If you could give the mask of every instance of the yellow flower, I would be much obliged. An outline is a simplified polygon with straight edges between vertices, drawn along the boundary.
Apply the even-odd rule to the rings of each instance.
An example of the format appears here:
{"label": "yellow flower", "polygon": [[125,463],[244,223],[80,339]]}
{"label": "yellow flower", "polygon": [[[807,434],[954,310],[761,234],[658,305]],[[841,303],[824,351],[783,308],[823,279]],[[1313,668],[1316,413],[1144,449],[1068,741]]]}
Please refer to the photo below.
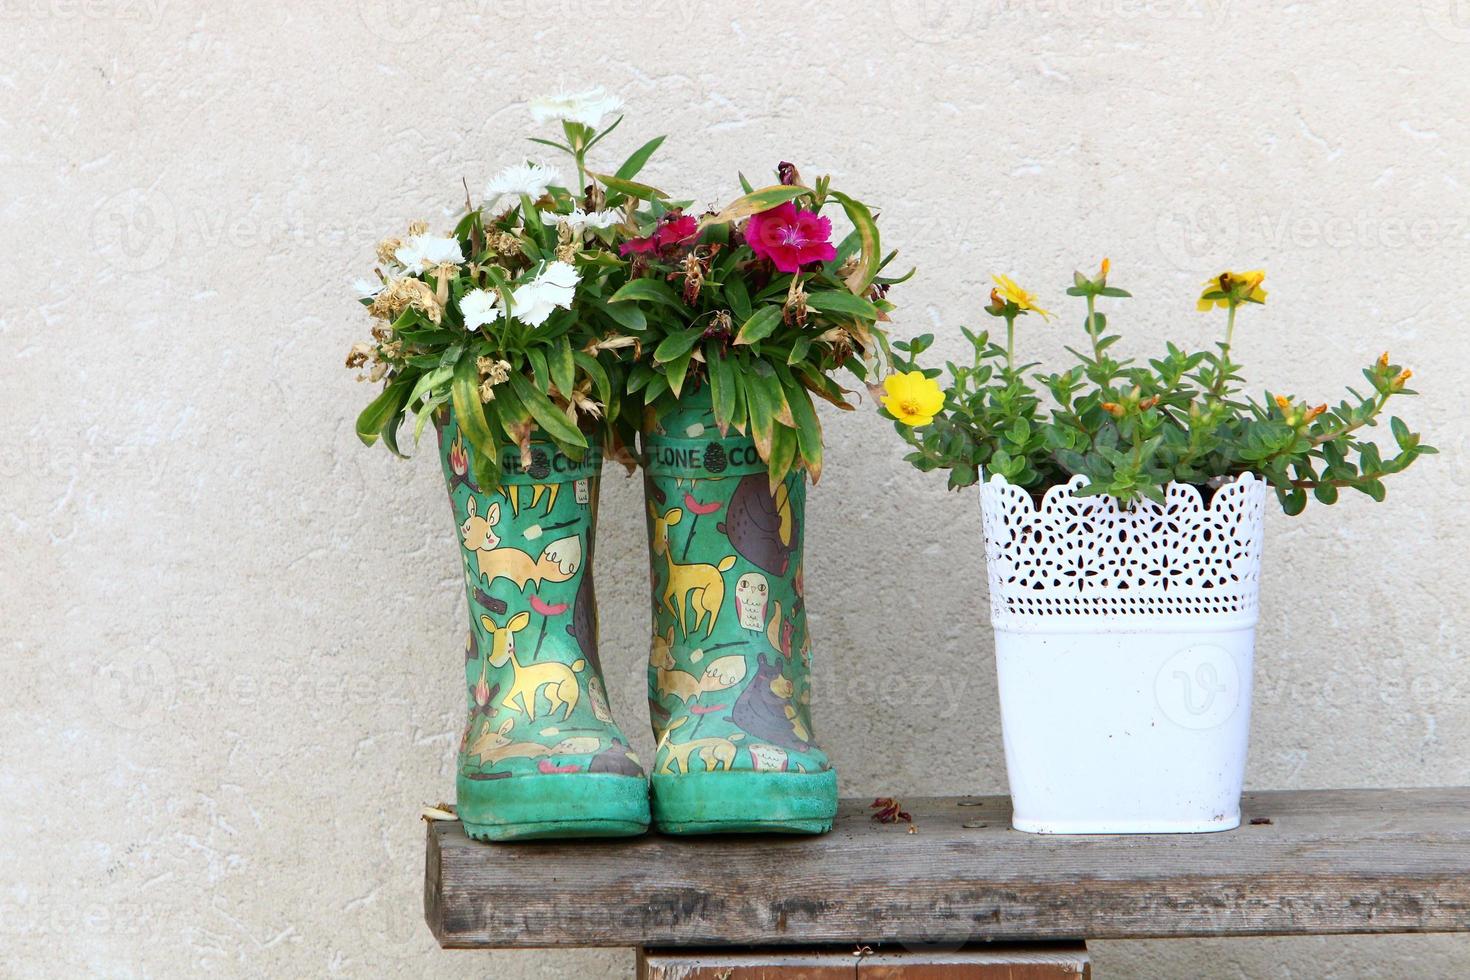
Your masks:
{"label": "yellow flower", "polygon": [[999,288],[998,292],[1004,301],[1015,304],[1022,312],[1034,312],[1047,318],[1052,317],[1051,313],[1035,305],[1035,297],[1023,289],[1010,277],[1002,275],[994,275],[993,280]]}
{"label": "yellow flower", "polygon": [[1103,257],[1100,264],[1098,280],[1105,281],[1110,271],[1110,261],[1108,257]]}
{"label": "yellow flower", "polygon": [[1264,269],[1238,273],[1227,271],[1206,281],[1197,304],[1198,311],[1208,311],[1216,306],[1224,308],[1246,302],[1264,303],[1267,296],[1262,284],[1266,274]]}
{"label": "yellow flower", "polygon": [[899,422],[914,428],[928,425],[943,407],[945,397],[938,383],[917,371],[890,375],[884,382],[882,404]]}

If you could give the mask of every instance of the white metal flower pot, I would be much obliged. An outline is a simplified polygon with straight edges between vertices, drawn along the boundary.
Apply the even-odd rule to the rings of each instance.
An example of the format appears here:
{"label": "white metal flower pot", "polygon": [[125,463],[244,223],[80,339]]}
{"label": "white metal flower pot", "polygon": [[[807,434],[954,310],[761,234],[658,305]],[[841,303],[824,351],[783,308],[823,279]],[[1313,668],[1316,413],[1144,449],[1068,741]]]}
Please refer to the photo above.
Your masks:
{"label": "white metal flower pot", "polygon": [[1163,506],[1147,501],[1125,510],[1106,496],[1077,497],[1085,478],[1047,490],[1039,509],[1028,492],[995,475],[981,487],[982,509],[1004,742],[1015,829],[1041,834],[1215,832],[1237,827],[1247,748],[1266,484],[1248,474],[1218,489],[1207,507],[1196,488],[1170,483]]}

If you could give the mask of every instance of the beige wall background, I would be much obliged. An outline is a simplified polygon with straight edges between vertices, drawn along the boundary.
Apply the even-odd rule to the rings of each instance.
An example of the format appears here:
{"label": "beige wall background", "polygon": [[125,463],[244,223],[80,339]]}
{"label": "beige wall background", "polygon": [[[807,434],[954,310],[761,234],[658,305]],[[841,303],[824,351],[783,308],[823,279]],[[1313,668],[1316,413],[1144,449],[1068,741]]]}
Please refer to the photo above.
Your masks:
{"label": "beige wall background", "polygon": [[[1447,452],[1394,481],[1383,506],[1359,498],[1270,523],[1249,782],[1254,789],[1470,783],[1470,705],[1463,564],[1470,479],[1464,310],[1470,303],[1470,8],[1453,0],[1375,4],[1225,0],[884,0],[871,4],[540,0],[221,4],[163,0],[0,0],[6,55],[0,66],[0,325],[9,434],[0,447],[0,951],[6,976],[630,977],[632,952],[441,953],[421,922],[422,804],[451,796],[465,612],[440,478],[429,459],[401,462],[357,444],[351,422],[369,394],[340,363],[367,326],[347,284],[368,269],[373,241],[419,217],[440,224],[470,186],[531,151],[526,99],[564,85],[606,84],[629,102],[611,159],[659,132],[671,137],[647,177],[712,205],[785,158],[882,207],[884,238],[921,272],[895,293],[897,334],[934,330],[953,356],[961,323],[979,323],[990,272],[1007,271],[1068,313],[1055,324],[1026,323],[1025,350],[1048,360],[1082,336],[1061,289],[1105,253],[1135,300],[1112,311],[1131,353],[1211,340],[1219,325],[1192,310],[1201,279],[1225,266],[1269,269],[1270,305],[1246,311],[1236,349],[1260,385],[1330,399],[1385,347],[1417,372],[1407,418]],[[808,582],[818,662],[816,722],[850,796],[986,793],[1005,789],[976,500],[908,469],[888,427],[865,410],[828,416],[828,473],[811,499]],[[1470,938],[1095,943],[1098,977],[1454,977],[1470,970]],[[639,485],[608,471],[597,577],[613,705],[644,751],[645,558]]]}

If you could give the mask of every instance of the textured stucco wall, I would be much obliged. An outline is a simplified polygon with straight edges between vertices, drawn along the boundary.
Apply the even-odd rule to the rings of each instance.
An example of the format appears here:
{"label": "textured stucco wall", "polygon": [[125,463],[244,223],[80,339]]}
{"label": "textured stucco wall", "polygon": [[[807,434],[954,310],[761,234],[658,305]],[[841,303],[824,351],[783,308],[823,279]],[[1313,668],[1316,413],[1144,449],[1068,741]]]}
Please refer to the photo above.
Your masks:
{"label": "textured stucco wall", "polygon": [[[1269,268],[1270,307],[1245,316],[1237,351],[1261,383],[1327,398],[1385,346],[1419,373],[1407,416],[1449,452],[1394,482],[1385,506],[1355,498],[1295,520],[1271,516],[1250,773],[1253,788],[1470,783],[1463,560],[1470,432],[1463,394],[1470,251],[1470,14],[1454,0],[1376,4],[1226,0],[885,0],[872,5],[523,0],[413,4],[191,3],[180,0],[0,0],[0,215],[4,400],[12,423],[0,450],[0,957],[5,975],[630,976],[632,953],[439,953],[420,920],[421,803],[448,796],[459,713],[463,601],[440,478],[428,459],[403,463],[357,445],[350,423],[367,395],[340,365],[367,325],[347,291],[379,234],[431,217],[527,149],[525,99],[565,84],[607,83],[631,104],[612,151],[669,132],[648,178],[712,204],[785,158],[883,206],[884,235],[921,274],[896,293],[899,333],[934,329],[954,354],[958,323],[977,322],[989,272],[1007,270],[1055,302],[1072,269],[1107,254],[1136,300],[1116,312],[1133,352],[1212,336],[1191,305],[1202,276],[1224,265]],[[1004,784],[975,500],[907,469],[885,424],[866,410],[828,422],[828,474],[812,499],[808,584],[819,667],[816,721],[850,795],[997,792]],[[1470,970],[1470,939],[1411,938],[1097,944],[1098,976],[1452,976]],[[611,695],[626,728],[641,734],[646,579],[638,484],[608,472],[598,576]],[[1045,357],[1078,338],[1073,310],[1057,325],[1027,324],[1025,344]]]}

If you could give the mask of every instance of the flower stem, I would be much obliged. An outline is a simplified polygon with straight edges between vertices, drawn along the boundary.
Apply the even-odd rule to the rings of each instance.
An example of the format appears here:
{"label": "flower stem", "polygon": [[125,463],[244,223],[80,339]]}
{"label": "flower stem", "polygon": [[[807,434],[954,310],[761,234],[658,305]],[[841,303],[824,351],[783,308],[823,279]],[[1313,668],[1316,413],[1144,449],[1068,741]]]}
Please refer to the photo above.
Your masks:
{"label": "flower stem", "polygon": [[1233,337],[1237,308],[1238,304],[1232,299],[1228,304],[1227,324],[1226,333],[1220,356],[1217,360],[1216,372],[1210,391],[1212,398],[1219,399],[1224,395],[1225,382],[1230,362],[1229,358]]}
{"label": "flower stem", "polygon": [[1006,316],[1007,340],[1006,356],[1008,372],[1014,372],[1014,324],[1015,316],[1013,314]]}
{"label": "flower stem", "polygon": [[1098,338],[1095,326],[1095,296],[1090,293],[1086,296],[1087,308],[1087,331],[1091,340],[1094,357],[1094,362],[1099,362],[1101,356],[1098,344]]}

